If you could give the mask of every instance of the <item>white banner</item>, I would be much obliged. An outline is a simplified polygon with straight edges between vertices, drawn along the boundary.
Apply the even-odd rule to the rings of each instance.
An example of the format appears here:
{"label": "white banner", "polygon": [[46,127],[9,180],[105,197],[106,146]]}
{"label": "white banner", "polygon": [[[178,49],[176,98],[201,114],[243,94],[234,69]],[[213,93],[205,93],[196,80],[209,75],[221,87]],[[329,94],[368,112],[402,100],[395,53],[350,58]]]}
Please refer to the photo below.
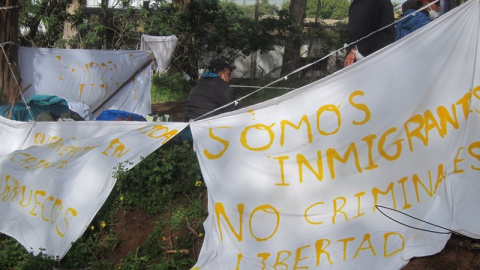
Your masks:
{"label": "white banner", "polygon": [[145,116],[151,112],[150,85],[150,63],[153,58],[152,52],[148,51],[96,50],[31,48],[21,47],[19,51],[19,65],[21,70],[22,86],[28,90],[24,93],[27,98],[34,95],[54,95],[74,101],[86,102],[95,117],[104,110],[111,109],[127,111]]}
{"label": "white banner", "polygon": [[0,231],[15,238],[28,250],[35,254],[42,253],[61,258],[65,255],[72,243],[81,236],[110,193],[115,183],[113,175],[116,166],[121,162],[127,170],[162,145],[185,127],[188,123],[175,123],[120,121],[44,122],[19,122],[0,117],[0,138],[6,143],[0,144]]}
{"label": "white banner", "polygon": [[401,269],[411,257],[431,255],[443,250],[452,230],[480,239],[480,128],[479,21],[479,0],[471,0],[402,40],[329,77],[273,100],[241,110],[191,123],[196,150],[209,194],[208,217],[205,223],[205,240],[195,269]]}

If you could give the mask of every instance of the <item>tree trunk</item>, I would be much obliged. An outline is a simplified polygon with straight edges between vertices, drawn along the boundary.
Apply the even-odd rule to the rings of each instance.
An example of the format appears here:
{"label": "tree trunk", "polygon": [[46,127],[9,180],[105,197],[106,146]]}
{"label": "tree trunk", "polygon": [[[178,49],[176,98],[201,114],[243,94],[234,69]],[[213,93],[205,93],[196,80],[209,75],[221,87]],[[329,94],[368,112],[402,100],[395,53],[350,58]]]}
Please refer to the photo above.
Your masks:
{"label": "tree trunk", "polygon": [[282,67],[281,76],[285,76],[293,71],[298,67],[300,58],[300,49],[302,44],[301,35],[303,31],[307,0],[291,0],[289,8],[289,13],[293,20],[294,30],[290,33],[289,42],[286,43],[284,51]]}
{"label": "tree trunk", "polygon": [[[251,53],[251,74],[250,78],[255,80],[256,76],[257,58],[257,51]],[[255,23],[256,27],[258,27],[258,23],[259,15],[258,17],[259,9],[259,0],[256,0],[255,3]]]}
{"label": "tree trunk", "polygon": [[[78,32],[76,26],[71,23],[70,21],[66,20],[65,19],[64,26],[63,39],[66,41],[65,48],[69,49],[73,49],[72,44],[74,44],[72,41],[77,38]],[[74,15],[80,8],[81,7],[80,2],[80,0],[73,0],[71,4],[67,4],[67,11],[70,15]]]}
{"label": "tree trunk", "polygon": [[18,0],[0,0],[0,26],[0,44],[1,48],[0,55],[0,104],[8,103],[12,104],[16,102],[20,96],[21,91],[18,87],[16,80],[19,80],[18,61]]}

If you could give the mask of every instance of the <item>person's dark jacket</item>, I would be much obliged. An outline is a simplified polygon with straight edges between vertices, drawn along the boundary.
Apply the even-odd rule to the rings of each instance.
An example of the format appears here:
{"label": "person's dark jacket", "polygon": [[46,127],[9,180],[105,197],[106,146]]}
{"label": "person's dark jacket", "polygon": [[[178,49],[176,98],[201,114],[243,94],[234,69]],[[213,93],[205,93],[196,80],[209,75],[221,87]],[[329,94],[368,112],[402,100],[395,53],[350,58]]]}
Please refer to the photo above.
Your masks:
{"label": "person's dark jacket", "polygon": [[[348,29],[349,43],[354,42],[387,25],[393,24],[391,26],[360,41],[352,46],[356,45],[358,50],[363,56],[367,56],[380,49],[394,42],[395,40],[395,31],[393,6],[390,0],[353,0],[349,10],[349,18]],[[352,49],[349,46],[348,52]]]}
{"label": "person's dark jacket", "polygon": [[[215,73],[207,73],[202,76],[202,78],[192,89],[187,99],[186,105],[185,116],[184,120],[187,121],[197,118],[205,114],[234,101],[235,97],[233,89]],[[235,110],[236,106],[232,104],[205,116],[205,118],[209,117],[230,111]]]}

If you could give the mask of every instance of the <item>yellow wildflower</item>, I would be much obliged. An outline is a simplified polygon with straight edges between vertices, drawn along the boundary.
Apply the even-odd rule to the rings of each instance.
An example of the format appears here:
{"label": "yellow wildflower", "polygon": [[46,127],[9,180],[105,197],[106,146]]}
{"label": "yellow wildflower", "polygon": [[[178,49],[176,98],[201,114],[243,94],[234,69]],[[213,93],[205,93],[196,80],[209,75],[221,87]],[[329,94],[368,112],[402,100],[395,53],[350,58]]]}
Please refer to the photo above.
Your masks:
{"label": "yellow wildflower", "polygon": [[122,196],[120,196],[120,201],[123,201],[124,199],[124,197]]}
{"label": "yellow wildflower", "polygon": [[195,183],[195,187],[196,185],[197,187],[202,185],[202,181],[198,180],[200,181],[196,181]]}
{"label": "yellow wildflower", "polygon": [[202,238],[203,237],[203,233],[199,233],[199,237]]}
{"label": "yellow wildflower", "polygon": [[91,227],[90,225],[90,229],[93,230],[96,228],[92,225]]}
{"label": "yellow wildflower", "polygon": [[100,225],[101,225],[102,229],[103,228],[106,226],[106,222],[104,221],[102,221]]}

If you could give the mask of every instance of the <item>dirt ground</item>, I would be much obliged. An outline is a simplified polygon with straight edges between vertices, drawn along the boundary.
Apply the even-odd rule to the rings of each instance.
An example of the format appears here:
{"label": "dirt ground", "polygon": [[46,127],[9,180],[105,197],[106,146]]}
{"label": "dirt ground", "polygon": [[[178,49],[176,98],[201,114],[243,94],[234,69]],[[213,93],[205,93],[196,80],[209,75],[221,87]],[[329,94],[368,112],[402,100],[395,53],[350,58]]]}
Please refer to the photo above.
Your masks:
{"label": "dirt ground", "polygon": [[[441,252],[431,256],[413,258],[402,270],[480,270],[480,240],[472,239],[456,235],[452,235],[446,246]],[[165,103],[152,105],[152,112],[159,114],[168,114],[175,121],[182,121],[184,114],[185,106],[185,102],[167,102]],[[152,233],[147,229],[143,230],[135,230],[135,232],[135,236],[128,237],[126,234],[124,244],[137,248],[138,243],[128,243],[129,241],[133,241],[137,242],[147,236],[141,236],[142,233],[147,234]],[[138,219],[134,217],[134,222],[131,226],[144,227],[148,222],[143,222],[143,226],[138,221],[142,219],[142,215]],[[125,234],[130,231],[134,231],[134,230],[125,230]],[[122,252],[127,252],[128,248]]]}
{"label": "dirt ground", "polygon": [[183,117],[185,113],[185,102],[181,102],[174,101],[170,102],[167,102],[159,104],[152,104],[152,113],[161,114],[168,114],[173,120],[174,121],[182,121]]}

